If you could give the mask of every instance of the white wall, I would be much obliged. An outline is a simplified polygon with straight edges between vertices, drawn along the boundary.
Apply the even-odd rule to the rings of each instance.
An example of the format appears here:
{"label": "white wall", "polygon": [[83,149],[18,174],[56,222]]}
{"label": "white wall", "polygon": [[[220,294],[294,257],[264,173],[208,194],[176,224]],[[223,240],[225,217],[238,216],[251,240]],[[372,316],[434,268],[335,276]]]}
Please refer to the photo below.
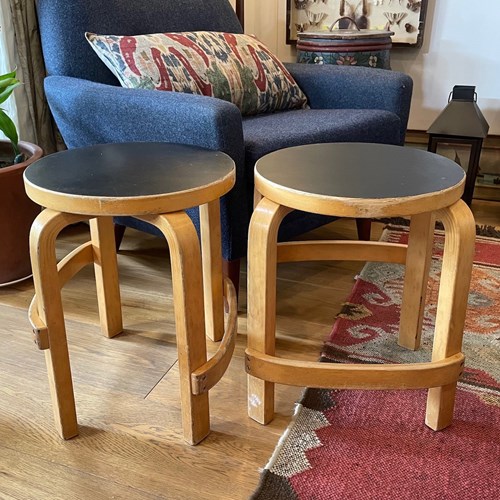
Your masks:
{"label": "white wall", "polygon": [[[394,48],[391,55],[392,69],[410,74],[414,80],[414,90],[409,128],[425,131],[446,104],[448,96],[454,85],[474,85],[478,94],[478,104],[490,125],[490,135],[500,135],[500,0],[429,0],[423,47],[419,49],[409,48]],[[286,0],[246,0],[245,11],[245,31],[256,35],[275,53],[284,61],[295,61],[295,50],[285,44]]]}

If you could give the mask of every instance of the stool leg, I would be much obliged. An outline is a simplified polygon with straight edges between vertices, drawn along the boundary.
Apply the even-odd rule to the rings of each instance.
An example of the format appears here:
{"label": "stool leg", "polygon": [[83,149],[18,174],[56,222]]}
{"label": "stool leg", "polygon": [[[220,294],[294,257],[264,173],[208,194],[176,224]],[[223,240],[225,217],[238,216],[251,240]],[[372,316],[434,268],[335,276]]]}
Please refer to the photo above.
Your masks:
{"label": "stool leg", "polygon": [[103,334],[110,338],[115,336],[123,331],[121,304],[118,276],[117,260],[113,222],[111,217],[99,217],[90,220],[90,227],[91,237],[94,255],[94,265],[97,293],[100,322]]}
{"label": "stool leg", "polygon": [[[443,359],[460,352],[461,348],[474,253],[475,231],[474,219],[468,206],[461,200],[451,206],[438,212],[438,218],[442,220],[445,230],[445,242],[437,309],[432,361]],[[452,422],[456,387],[456,382],[448,385],[429,389],[427,401],[426,424],[435,431],[446,427]]]}
{"label": "stool leg", "polygon": [[160,229],[167,239],[171,258],[174,309],[175,317],[180,379],[181,405],[184,439],[190,444],[197,444],[207,436],[210,430],[208,393],[193,395],[191,387],[191,373],[207,362],[204,313],[202,276],[200,248],[197,234],[192,222],[185,212],[177,212],[157,216],[141,216],[142,219],[152,223]]}
{"label": "stool leg", "polygon": [[[253,213],[249,230],[248,263],[247,333],[248,337],[248,348],[257,353],[275,355],[276,293],[277,251],[277,235],[280,224],[283,218],[291,210],[264,198],[259,203]],[[251,418],[262,424],[270,423],[274,415],[274,383],[258,379],[248,372],[248,413]]]}
{"label": "stool leg", "polygon": [[34,284],[39,315],[47,327],[49,340],[49,348],[45,352],[51,396],[56,428],[62,438],[67,439],[78,435],[78,430],[70,364],[65,327],[55,249],[56,239],[60,231],[69,224],[81,220],[83,216],[74,216],[46,209],[34,220],[30,235],[30,249]]}
{"label": "stool leg", "polygon": [[399,345],[414,350],[418,349],[420,345],[422,327],[429,270],[431,261],[435,219],[434,213],[430,212],[412,216],[411,220],[409,238],[406,260],[406,264],[400,321]]}
{"label": "stool leg", "polygon": [[221,340],[224,334],[223,284],[222,269],[221,237],[220,220],[220,202],[218,199],[209,203],[199,207],[200,215],[202,259],[205,315],[206,327],[206,335],[213,341],[217,342]]}

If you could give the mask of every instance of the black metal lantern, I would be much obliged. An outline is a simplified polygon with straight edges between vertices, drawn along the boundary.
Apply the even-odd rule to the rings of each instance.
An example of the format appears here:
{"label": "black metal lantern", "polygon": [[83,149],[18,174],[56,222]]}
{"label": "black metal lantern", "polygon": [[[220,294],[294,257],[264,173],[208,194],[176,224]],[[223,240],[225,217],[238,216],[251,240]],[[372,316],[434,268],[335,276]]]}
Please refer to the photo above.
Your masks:
{"label": "black metal lantern", "polygon": [[453,87],[447,106],[432,124],[427,132],[429,134],[428,151],[436,153],[439,145],[460,145],[470,148],[469,162],[467,166],[462,165],[466,172],[466,184],[462,199],[470,206],[472,201],[475,183],[479,168],[479,162],[483,140],[488,134],[489,126],[476,103],[477,97],[474,86],[457,85]]}

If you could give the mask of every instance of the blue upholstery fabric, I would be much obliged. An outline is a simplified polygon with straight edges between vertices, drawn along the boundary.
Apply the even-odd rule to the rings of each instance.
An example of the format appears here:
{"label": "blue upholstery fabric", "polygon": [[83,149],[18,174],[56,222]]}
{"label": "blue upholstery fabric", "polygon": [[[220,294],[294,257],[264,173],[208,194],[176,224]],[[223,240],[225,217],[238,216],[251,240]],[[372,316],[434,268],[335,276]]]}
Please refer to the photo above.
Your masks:
{"label": "blue upholstery fabric", "polygon": [[337,109],[331,110],[317,109],[300,110],[248,117],[243,120],[243,130],[245,141],[245,155],[247,166],[253,165],[260,157],[278,149],[306,144],[333,142],[374,142],[388,144],[398,144],[400,135],[400,119],[396,114],[386,111],[367,109]]}
{"label": "blue upholstery fabric", "polygon": [[[311,110],[299,110],[242,118],[237,107],[225,101],[198,95],[123,88],[91,49],[84,37],[84,31],[106,34],[129,35],[160,32],[209,30],[241,33],[242,29],[228,1],[219,0],[39,0],[37,4],[44,57],[48,73],[45,83],[46,95],[56,122],[68,147],[73,148],[99,143],[139,141],[160,141],[198,145],[229,154],[236,163],[237,177],[235,188],[221,200],[223,256],[230,261],[246,255],[247,234],[253,201],[253,167],[256,160],[268,152],[288,146],[315,142],[356,141],[402,144],[407,124],[412,88],[411,78],[400,73],[376,69],[292,64],[286,65],[310,101]],[[289,238],[320,225],[331,219],[311,214],[295,212],[287,216],[279,238]],[[121,218],[119,222],[154,233],[152,226],[130,218]],[[192,209],[188,212],[199,230],[198,209]],[[147,165],[138,165],[138,175],[147,175]]]}
{"label": "blue upholstery fabric", "polygon": [[309,105],[314,109],[375,109],[389,111],[398,115],[400,119],[400,131],[399,144],[403,145],[408,121],[413,84],[411,77],[402,73],[380,69],[349,66],[297,64],[284,64],[308,97]]}
{"label": "blue upholstery fabric", "polygon": [[207,30],[241,33],[242,29],[229,3],[224,0],[39,0],[37,6],[45,63],[48,74],[71,76],[114,85],[118,85],[118,81],[97,57],[83,35],[87,31],[100,34],[134,35],[167,32]]}
{"label": "blue upholstery fabric", "polygon": [[[284,112],[245,118],[243,122],[243,130],[245,141],[245,160],[247,172],[253,172],[253,166],[257,160],[266,154],[279,149],[306,144],[333,142],[374,142],[388,144],[398,144],[400,139],[400,129],[401,123],[398,115],[392,112],[368,109],[342,109],[332,110],[310,109],[291,112]],[[279,235],[279,240],[288,240],[302,233],[334,220],[330,217],[296,211],[288,215],[281,224]],[[248,182],[248,198],[252,198],[253,183]]]}

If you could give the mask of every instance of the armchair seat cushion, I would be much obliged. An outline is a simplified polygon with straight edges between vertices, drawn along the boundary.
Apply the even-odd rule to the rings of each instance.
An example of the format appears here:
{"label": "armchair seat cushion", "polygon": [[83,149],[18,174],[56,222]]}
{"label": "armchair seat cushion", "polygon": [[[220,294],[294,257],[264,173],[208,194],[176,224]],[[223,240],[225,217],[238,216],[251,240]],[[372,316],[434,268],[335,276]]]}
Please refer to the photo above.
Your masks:
{"label": "armchair seat cushion", "polygon": [[394,113],[387,111],[372,109],[340,109],[336,110],[304,109],[247,117],[243,121],[243,130],[245,146],[245,158],[246,164],[253,167],[254,163],[263,156],[271,152],[288,147],[307,144],[333,142],[370,142],[388,144],[397,144],[399,140],[400,129],[401,125],[399,117]]}

